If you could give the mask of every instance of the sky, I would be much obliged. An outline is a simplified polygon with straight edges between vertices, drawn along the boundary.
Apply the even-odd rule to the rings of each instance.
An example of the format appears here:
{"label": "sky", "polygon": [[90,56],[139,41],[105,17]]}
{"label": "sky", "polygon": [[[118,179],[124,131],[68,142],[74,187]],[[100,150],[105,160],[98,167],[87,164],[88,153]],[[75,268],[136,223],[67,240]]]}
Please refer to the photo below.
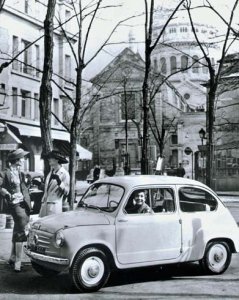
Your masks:
{"label": "sky", "polygon": [[[128,38],[130,30],[133,34],[136,42],[134,49],[138,51],[143,57],[144,53],[143,41],[144,41],[144,0],[105,0],[105,5],[112,5],[113,2],[114,7],[103,9],[100,13],[92,30],[87,50],[88,57],[91,57],[93,54],[100,46],[110,33],[113,27],[120,21],[130,18],[122,24],[122,26],[118,27],[111,40],[113,43],[105,48],[92,62],[86,69],[85,74],[85,78],[88,79],[100,72],[108,63],[116,57],[118,53],[128,46]],[[219,17],[204,9],[205,10],[195,10],[193,13],[193,17],[195,21],[216,26],[221,34],[225,34],[225,26]],[[222,14],[224,18],[227,18],[235,0],[210,0],[210,3],[216,7],[218,11]],[[160,6],[174,8],[180,0],[155,0],[155,7]],[[192,0],[193,5],[196,5],[200,3],[206,3],[208,0]],[[235,19],[237,22],[239,10],[235,14]],[[233,48],[231,52],[236,52]]]}

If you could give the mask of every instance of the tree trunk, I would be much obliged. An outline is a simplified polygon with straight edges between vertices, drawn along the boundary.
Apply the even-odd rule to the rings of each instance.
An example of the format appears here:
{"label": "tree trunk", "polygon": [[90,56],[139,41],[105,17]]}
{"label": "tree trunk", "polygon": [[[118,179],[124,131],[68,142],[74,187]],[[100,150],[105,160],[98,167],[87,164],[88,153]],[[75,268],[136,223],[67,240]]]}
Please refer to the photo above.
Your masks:
{"label": "tree trunk", "polygon": [[208,96],[207,111],[206,124],[208,136],[207,138],[206,151],[206,183],[209,187],[213,188],[213,175],[214,177],[213,171],[214,147],[213,142],[214,144],[213,135],[214,121],[215,115],[214,117],[215,110],[214,108],[216,95],[216,91],[215,82],[209,89]]}
{"label": "tree trunk", "polygon": [[[45,34],[44,45],[44,61],[43,72],[40,89],[39,105],[40,113],[40,122],[42,145],[44,154],[52,150],[53,144],[52,146],[51,131],[51,114],[52,92],[51,80],[53,69],[52,71],[53,51],[53,19],[55,14],[55,10],[56,0],[49,0],[48,5],[46,17],[44,23],[44,30]],[[48,163],[46,159],[44,159],[44,172],[46,175],[49,171],[49,167]]]}

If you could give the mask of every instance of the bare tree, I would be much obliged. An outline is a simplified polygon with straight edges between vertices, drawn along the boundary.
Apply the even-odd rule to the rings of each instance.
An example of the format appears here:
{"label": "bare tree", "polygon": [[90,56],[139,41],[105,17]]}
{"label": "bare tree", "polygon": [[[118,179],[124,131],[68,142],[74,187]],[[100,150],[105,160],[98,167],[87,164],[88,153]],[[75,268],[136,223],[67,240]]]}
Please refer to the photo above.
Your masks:
{"label": "bare tree", "polygon": [[[51,131],[51,115],[52,93],[52,89],[51,82],[52,76],[53,70],[52,72],[53,52],[53,22],[55,11],[56,0],[49,0],[48,2],[46,18],[45,17],[44,26],[45,35],[44,42],[44,61],[43,72],[41,81],[39,101],[40,115],[40,122],[41,134],[43,150],[43,154],[45,154],[52,150],[53,144],[52,146]],[[44,172],[48,173],[49,167],[45,159],[45,165]]]}
{"label": "bare tree", "polygon": [[[232,23],[234,19],[234,14],[235,10],[238,5],[238,0],[234,1],[228,22],[222,17],[221,17],[225,22],[227,26],[225,35],[223,38],[223,43],[222,47],[220,60],[216,72],[215,66],[211,61],[209,54],[207,50],[208,46],[207,44],[200,40],[195,28],[194,23],[191,12],[192,8],[192,4],[190,0],[185,2],[185,7],[187,10],[194,35],[197,43],[202,52],[206,62],[209,72],[210,77],[207,86],[207,91],[208,95],[207,102],[206,125],[207,132],[208,136],[207,141],[207,145],[206,178],[206,184],[210,187],[212,187],[213,167],[213,131],[215,119],[215,106],[217,91],[219,85],[224,63],[225,57],[231,44],[230,37],[231,31],[234,35],[235,31],[232,30]],[[206,1],[207,4],[204,4],[203,7],[210,9],[215,12],[220,16],[219,12],[214,8],[212,6],[209,1]]]}
{"label": "bare tree", "polygon": [[0,13],[5,3],[5,0],[0,0]]}
{"label": "bare tree", "polygon": [[89,59],[86,59],[87,48],[88,46],[90,34],[92,30],[94,22],[96,21],[98,13],[103,9],[114,7],[118,7],[115,5],[103,5],[103,0],[95,0],[91,1],[88,1],[84,7],[82,1],[77,2],[73,1],[69,1],[69,4],[72,5],[75,15],[74,13],[78,26],[78,31],[76,35],[78,42],[77,51],[75,51],[71,45],[71,41],[68,37],[63,27],[61,27],[68,42],[70,46],[75,60],[76,66],[76,81],[74,85],[75,87],[75,98],[73,99],[67,95],[66,96],[68,100],[70,100],[73,106],[73,113],[70,126],[70,144],[71,142],[70,157],[69,169],[70,177],[70,193],[69,198],[71,209],[73,206],[75,195],[75,179],[76,163],[75,165],[76,158],[77,142],[80,136],[80,127],[82,119],[82,99],[82,91],[83,71],[97,56],[108,43],[115,31],[117,27],[130,18],[120,21],[114,26],[108,36],[102,44]]}
{"label": "bare tree", "polygon": [[158,44],[160,39],[165,31],[166,28],[170,21],[183,3],[184,0],[180,1],[173,11],[164,25],[158,36],[154,40],[152,35],[154,22],[154,15],[155,9],[154,0],[144,0],[145,6],[145,72],[144,79],[142,87],[143,101],[143,139],[142,148],[141,171],[142,174],[148,174],[149,171],[148,166],[148,153],[149,131],[149,100],[150,102],[149,93],[150,73],[151,71],[151,58],[152,52]]}

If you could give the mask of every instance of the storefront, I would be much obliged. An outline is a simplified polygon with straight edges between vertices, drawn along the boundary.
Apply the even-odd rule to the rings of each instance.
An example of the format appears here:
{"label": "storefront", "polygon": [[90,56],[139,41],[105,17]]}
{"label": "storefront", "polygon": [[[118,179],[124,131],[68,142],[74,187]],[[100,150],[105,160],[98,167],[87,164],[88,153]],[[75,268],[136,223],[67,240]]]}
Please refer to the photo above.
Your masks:
{"label": "storefront", "polygon": [[[24,171],[43,171],[43,162],[41,158],[42,150],[41,130],[39,126],[34,126],[25,124],[9,122],[2,123],[0,125],[0,170],[3,170],[6,166],[6,160],[8,152],[17,148],[20,147],[29,152],[29,156],[25,163]],[[53,143],[54,148],[63,152],[67,156],[69,155],[70,143],[70,134],[63,130],[52,129],[51,132]],[[77,145],[77,159],[81,161],[83,160],[90,161],[92,158],[92,153],[86,149],[79,145]]]}

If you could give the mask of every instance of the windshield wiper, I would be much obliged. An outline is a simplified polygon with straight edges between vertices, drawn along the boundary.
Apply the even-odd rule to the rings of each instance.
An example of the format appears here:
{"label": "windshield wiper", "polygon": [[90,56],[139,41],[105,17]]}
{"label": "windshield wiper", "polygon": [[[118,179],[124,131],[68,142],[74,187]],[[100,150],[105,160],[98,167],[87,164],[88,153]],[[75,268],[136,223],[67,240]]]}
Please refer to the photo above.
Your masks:
{"label": "windshield wiper", "polygon": [[91,208],[96,209],[100,211],[101,211],[101,207],[100,209],[98,206],[96,206],[89,204],[83,203],[79,203],[78,207]]}

